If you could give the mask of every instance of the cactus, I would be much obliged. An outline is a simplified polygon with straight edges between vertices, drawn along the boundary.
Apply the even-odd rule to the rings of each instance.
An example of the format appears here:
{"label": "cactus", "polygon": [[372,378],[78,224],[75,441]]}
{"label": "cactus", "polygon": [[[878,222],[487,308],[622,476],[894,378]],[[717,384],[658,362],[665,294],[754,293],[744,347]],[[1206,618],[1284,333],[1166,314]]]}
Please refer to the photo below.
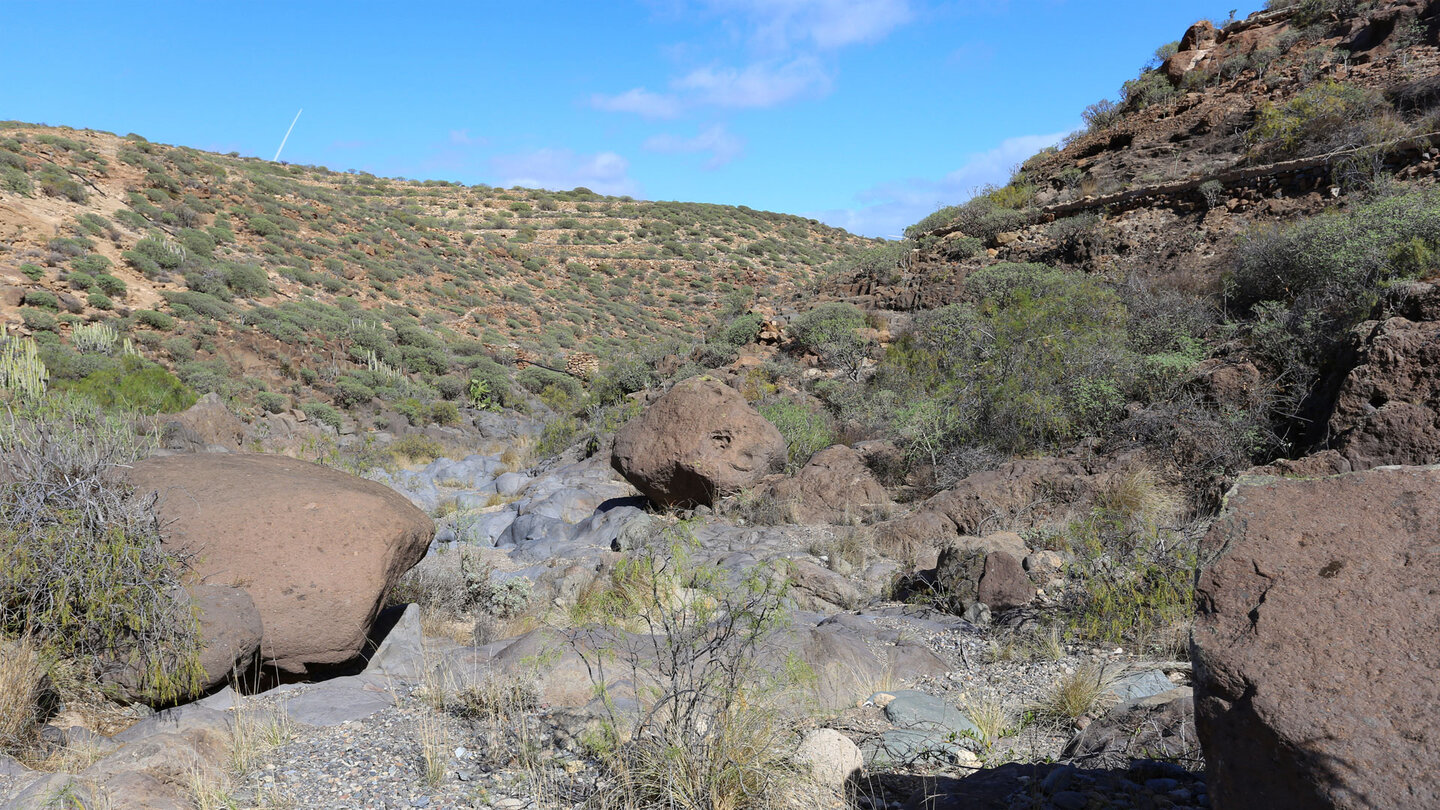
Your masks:
{"label": "cactus", "polygon": [[110,324],[100,323],[76,325],[71,333],[72,346],[81,353],[112,354],[115,350],[119,337],[118,333]]}
{"label": "cactus", "polygon": [[37,399],[45,393],[48,371],[39,356],[36,344],[28,338],[6,340],[0,347],[0,388],[27,397]]}

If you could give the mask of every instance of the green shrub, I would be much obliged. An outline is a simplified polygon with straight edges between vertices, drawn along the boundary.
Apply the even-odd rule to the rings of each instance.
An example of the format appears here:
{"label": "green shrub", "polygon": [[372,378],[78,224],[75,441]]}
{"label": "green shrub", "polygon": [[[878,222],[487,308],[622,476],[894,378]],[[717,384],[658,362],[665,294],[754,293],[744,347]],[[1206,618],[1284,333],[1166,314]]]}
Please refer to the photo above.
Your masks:
{"label": "green shrub", "polygon": [[109,259],[102,255],[91,253],[73,260],[70,265],[74,272],[90,275],[102,273],[109,269],[112,265]]}
{"label": "green shrub", "polygon": [[302,405],[301,410],[308,418],[339,431],[343,424],[342,418],[338,410],[327,404],[319,402],[309,402]]}
{"label": "green shrub", "polygon": [[36,264],[30,263],[23,263],[20,267],[21,272],[32,281],[39,281],[44,275],[44,269]]}
{"label": "green shrub", "polygon": [[289,407],[289,398],[284,395],[278,393],[266,391],[261,391],[256,393],[255,397],[256,403],[261,409],[268,413],[276,414],[285,412]]}
{"label": "green shrub", "polygon": [[792,474],[804,466],[813,454],[834,444],[837,438],[828,415],[787,399],[778,399],[760,404],[758,409],[761,415],[777,428],[786,441],[787,453],[786,472]]}
{"label": "green shrub", "polygon": [[67,275],[66,281],[73,289],[80,290],[87,290],[96,284],[94,278],[86,273],[78,272],[73,272]]}
{"label": "green shrub", "polygon": [[0,189],[28,197],[33,194],[33,182],[24,169],[6,165],[0,168]]}
{"label": "green shrub", "polygon": [[152,328],[159,331],[169,331],[175,328],[176,323],[174,318],[164,313],[152,310],[137,310],[134,314],[138,323]]}
{"label": "green shrub", "polygon": [[121,408],[147,414],[180,412],[188,408],[198,399],[196,393],[163,367],[128,354],[115,362],[76,381],[57,383],[57,387],[83,396],[106,408]]}
{"label": "green shrub", "polygon": [[430,418],[436,424],[444,426],[453,426],[460,423],[460,416],[458,407],[453,401],[444,400],[432,403],[430,409]]}
{"label": "green shrub", "polygon": [[256,298],[262,297],[268,294],[271,288],[266,272],[258,266],[245,264],[227,266],[224,272],[224,283],[232,292],[243,297]]}
{"label": "green shrub", "polygon": [[87,297],[87,302],[90,307],[97,309],[108,311],[113,309],[113,302],[109,297],[102,293],[96,292],[90,292]]}
{"label": "green shrub", "polygon": [[393,456],[417,462],[427,463],[445,455],[444,449],[438,440],[421,434],[408,434],[397,439],[389,445],[388,449]]}
{"label": "green shrub", "polygon": [[95,276],[95,281],[101,292],[109,296],[120,298],[124,298],[127,291],[127,285],[122,279],[106,273],[100,273]]}
{"label": "green shrub", "polygon": [[0,634],[31,636],[51,660],[72,661],[86,677],[96,678],[104,666],[118,662],[127,667],[140,690],[154,701],[173,701],[196,693],[201,680],[199,623],[185,604],[175,598],[186,570],[185,557],[164,547],[151,500],[137,495],[119,472],[122,467],[147,456],[153,447],[135,431],[129,418],[103,413],[92,403],[71,397],[52,396],[16,407],[16,402],[0,416],[0,443],[7,484],[0,492],[0,513],[5,523],[0,535]]}
{"label": "green shrub", "polygon": [[869,325],[863,313],[852,304],[835,302],[821,305],[795,318],[788,330],[799,348],[813,352],[826,364],[843,371],[854,380],[858,378],[864,360],[868,358],[873,342],[860,336],[858,330]]}
{"label": "green shrub", "polygon": [[31,307],[23,307],[18,311],[25,326],[33,331],[47,331],[52,332],[56,329],[57,323],[56,319],[50,311]]}
{"label": "green shrub", "polygon": [[1264,102],[1257,108],[1255,124],[1246,136],[1247,142],[1256,149],[1268,149],[1291,155],[1326,152],[1345,147],[1361,145],[1372,140],[1372,128],[1377,117],[1391,108],[1379,91],[1327,80],[1305,89],[1283,103]]}
{"label": "green shrub", "polygon": [[54,294],[48,292],[36,290],[28,291],[24,296],[23,301],[25,306],[41,308],[51,310],[58,310],[58,300]]}

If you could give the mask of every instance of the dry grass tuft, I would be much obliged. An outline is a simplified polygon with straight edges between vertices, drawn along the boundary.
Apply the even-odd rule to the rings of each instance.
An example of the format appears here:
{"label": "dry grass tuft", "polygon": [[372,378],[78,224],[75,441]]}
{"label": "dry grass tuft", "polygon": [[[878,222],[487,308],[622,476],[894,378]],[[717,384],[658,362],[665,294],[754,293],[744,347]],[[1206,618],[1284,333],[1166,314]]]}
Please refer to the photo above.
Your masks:
{"label": "dry grass tuft", "polygon": [[20,753],[33,742],[34,731],[39,719],[39,701],[42,695],[42,681],[47,671],[31,638],[26,636],[15,640],[0,640],[0,753],[15,755]]}
{"label": "dry grass tuft", "polygon": [[1103,666],[1091,663],[1081,667],[1071,674],[1063,676],[1056,684],[1050,694],[1035,707],[1037,715],[1052,719],[1074,721],[1088,714],[1096,714],[1109,707],[1115,698],[1107,690],[1114,680],[1113,676],[1107,674]]}

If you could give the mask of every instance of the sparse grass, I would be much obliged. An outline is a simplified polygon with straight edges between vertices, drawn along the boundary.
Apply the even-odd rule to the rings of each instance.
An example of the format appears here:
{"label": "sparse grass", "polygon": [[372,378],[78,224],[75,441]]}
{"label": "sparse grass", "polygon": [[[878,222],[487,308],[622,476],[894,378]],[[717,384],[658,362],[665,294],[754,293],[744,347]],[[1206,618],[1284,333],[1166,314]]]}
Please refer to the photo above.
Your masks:
{"label": "sparse grass", "polygon": [[422,711],[417,720],[417,732],[421,749],[421,759],[422,781],[428,787],[433,788],[442,782],[446,774],[452,741],[443,719],[432,712]]}
{"label": "sparse grass", "polygon": [[13,756],[20,754],[33,743],[33,731],[38,719],[42,680],[46,674],[44,665],[31,637],[23,636],[17,639],[0,639],[0,752]]}
{"label": "sparse grass", "polygon": [[1015,729],[1015,718],[1002,702],[993,698],[986,699],[972,698],[960,705],[961,710],[979,730],[979,737],[976,741],[981,745],[980,756],[985,757],[999,740],[1013,733]]}
{"label": "sparse grass", "polygon": [[1106,691],[1115,679],[1100,665],[1089,663],[1078,668],[1072,673],[1062,676],[1047,696],[1034,707],[1039,717],[1072,722],[1088,714],[1094,714],[1109,707],[1109,702],[1114,698]]}
{"label": "sparse grass", "polygon": [[294,728],[287,716],[260,709],[255,703],[246,701],[235,710],[228,757],[230,770],[240,777],[248,774],[258,766],[271,751],[289,742],[294,734]]}

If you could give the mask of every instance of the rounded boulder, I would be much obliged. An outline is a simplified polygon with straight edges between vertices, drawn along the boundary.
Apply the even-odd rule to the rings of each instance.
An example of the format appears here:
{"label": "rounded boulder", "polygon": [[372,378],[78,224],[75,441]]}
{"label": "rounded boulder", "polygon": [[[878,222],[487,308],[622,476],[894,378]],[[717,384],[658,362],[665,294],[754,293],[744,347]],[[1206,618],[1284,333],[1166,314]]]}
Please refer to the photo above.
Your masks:
{"label": "rounded boulder", "polygon": [[715,499],[753,485],[782,467],[786,457],[786,442],[776,427],[761,416],[738,391],[711,378],[697,377],[678,384],[617,433],[612,454],[612,467],[652,501],[663,506],[711,505]]}
{"label": "rounded boulder", "polygon": [[373,622],[393,584],[422,557],[434,533],[434,523],[399,494],[382,485],[315,464],[279,456],[252,454],[208,454],[156,457],[136,463],[128,479],[141,492],[156,492],[158,513],[168,544],[192,553],[195,572],[203,582],[243,588],[252,598],[264,624],[261,650],[265,662],[289,673],[306,674],[315,668],[347,662],[362,651]]}

